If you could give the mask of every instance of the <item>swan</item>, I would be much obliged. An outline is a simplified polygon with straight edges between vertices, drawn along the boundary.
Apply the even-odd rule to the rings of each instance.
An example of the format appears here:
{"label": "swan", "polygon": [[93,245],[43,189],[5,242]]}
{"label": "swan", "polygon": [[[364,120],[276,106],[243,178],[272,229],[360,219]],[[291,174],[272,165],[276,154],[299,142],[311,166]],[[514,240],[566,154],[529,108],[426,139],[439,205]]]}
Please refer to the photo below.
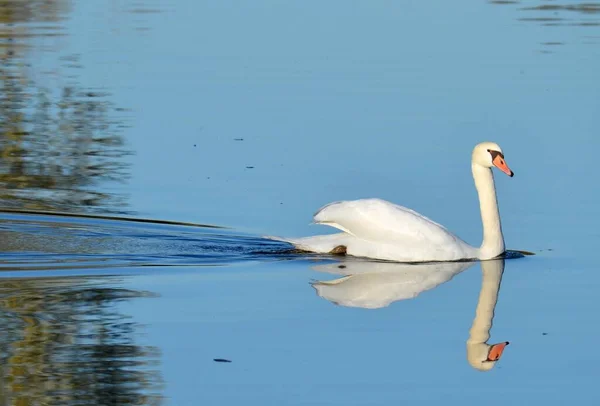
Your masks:
{"label": "swan", "polygon": [[485,260],[498,257],[505,252],[505,248],[492,170],[494,166],[512,178],[515,173],[507,166],[501,147],[493,142],[483,142],[476,145],[472,151],[471,168],[479,199],[483,231],[483,241],[480,247],[471,246],[436,222],[408,208],[377,198],[373,198],[333,202],[322,207],[313,216],[314,223],[330,226],[339,229],[342,233],[295,238],[266,237],[270,239],[289,243],[301,251],[328,254],[340,254],[400,262],[415,262],[477,260]]}
{"label": "swan", "polygon": [[[311,283],[318,296],[340,306],[370,309],[377,309],[389,306],[393,302],[412,299],[421,293],[433,289],[473,266],[477,262],[442,262],[427,264],[408,264],[393,262],[348,261],[312,266],[313,270],[342,276],[334,280],[324,281],[319,280]],[[495,344],[488,344],[505,263],[505,258],[481,262],[482,283],[473,321],[466,344],[467,350],[467,361],[475,369],[482,371],[490,371],[501,357],[505,348],[510,343],[506,341]]]}

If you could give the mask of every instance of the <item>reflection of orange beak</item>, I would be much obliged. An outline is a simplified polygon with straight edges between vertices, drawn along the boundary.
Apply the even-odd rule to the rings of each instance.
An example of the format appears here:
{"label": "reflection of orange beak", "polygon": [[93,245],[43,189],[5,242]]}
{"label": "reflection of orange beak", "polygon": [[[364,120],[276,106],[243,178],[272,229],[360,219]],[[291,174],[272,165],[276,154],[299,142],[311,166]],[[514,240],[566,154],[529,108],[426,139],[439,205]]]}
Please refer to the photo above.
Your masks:
{"label": "reflection of orange beak", "polygon": [[486,360],[487,362],[499,360],[505,348],[509,343],[510,342],[502,342],[504,343],[500,343],[492,345],[489,350],[487,359]]}
{"label": "reflection of orange beak", "polygon": [[493,164],[499,169],[506,174],[511,177],[515,176],[514,175],[513,171],[508,167],[503,157],[499,154],[498,153],[493,160]]}

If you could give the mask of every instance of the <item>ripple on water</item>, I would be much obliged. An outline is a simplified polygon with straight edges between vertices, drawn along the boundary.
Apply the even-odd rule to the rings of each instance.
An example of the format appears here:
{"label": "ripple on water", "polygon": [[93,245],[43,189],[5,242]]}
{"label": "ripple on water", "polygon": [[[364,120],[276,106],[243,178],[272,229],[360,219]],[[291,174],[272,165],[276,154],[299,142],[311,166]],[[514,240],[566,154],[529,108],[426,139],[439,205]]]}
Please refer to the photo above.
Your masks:
{"label": "ripple on water", "polygon": [[[0,249],[3,253],[0,270],[37,270],[126,267],[131,266],[217,266],[243,261],[260,260],[275,253],[282,253],[288,248],[286,244],[211,226],[182,225],[178,223],[166,224],[149,221],[128,221],[90,216],[84,217],[69,217],[52,215],[1,213],[0,218],[0,228],[2,236]],[[277,259],[284,258],[278,254]]]}

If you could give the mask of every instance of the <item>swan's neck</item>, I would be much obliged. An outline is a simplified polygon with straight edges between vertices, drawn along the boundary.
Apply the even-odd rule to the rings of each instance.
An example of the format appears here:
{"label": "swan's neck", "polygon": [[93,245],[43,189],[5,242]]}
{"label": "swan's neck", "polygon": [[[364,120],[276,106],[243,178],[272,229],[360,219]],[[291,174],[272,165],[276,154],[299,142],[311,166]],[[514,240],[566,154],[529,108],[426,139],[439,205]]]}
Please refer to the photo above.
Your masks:
{"label": "swan's neck", "polygon": [[483,241],[480,250],[479,259],[490,259],[496,257],[504,252],[505,248],[501,225],[497,200],[492,170],[475,163],[472,163],[472,170],[476,188],[478,193],[483,227]]}

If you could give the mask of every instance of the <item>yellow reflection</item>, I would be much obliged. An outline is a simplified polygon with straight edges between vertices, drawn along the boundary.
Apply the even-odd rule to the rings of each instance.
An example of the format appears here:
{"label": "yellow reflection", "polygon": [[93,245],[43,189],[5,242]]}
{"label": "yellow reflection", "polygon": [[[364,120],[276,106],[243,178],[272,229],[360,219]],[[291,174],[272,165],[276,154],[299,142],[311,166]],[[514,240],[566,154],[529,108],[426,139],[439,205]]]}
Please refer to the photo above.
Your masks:
{"label": "yellow reflection", "polygon": [[136,344],[137,325],[118,310],[118,302],[149,296],[147,292],[134,291],[110,286],[116,280],[102,279],[78,278],[48,278],[0,280],[0,321],[2,328],[0,345],[0,404],[25,405],[59,404],[63,405],[80,404],[156,404],[161,400],[160,391],[161,379],[155,368],[158,363],[158,355],[156,349]]}
{"label": "yellow reflection", "polygon": [[121,181],[127,178],[129,165],[123,159],[131,153],[124,147],[123,131],[126,119],[110,102],[108,92],[92,90],[79,82],[79,66],[77,56],[61,57],[61,67],[42,72],[36,56],[44,51],[38,38],[60,36],[66,31],[61,22],[69,17],[71,2],[66,0],[10,0],[0,2],[0,208],[78,212],[124,212],[124,197],[107,193],[99,186],[108,181]]}

